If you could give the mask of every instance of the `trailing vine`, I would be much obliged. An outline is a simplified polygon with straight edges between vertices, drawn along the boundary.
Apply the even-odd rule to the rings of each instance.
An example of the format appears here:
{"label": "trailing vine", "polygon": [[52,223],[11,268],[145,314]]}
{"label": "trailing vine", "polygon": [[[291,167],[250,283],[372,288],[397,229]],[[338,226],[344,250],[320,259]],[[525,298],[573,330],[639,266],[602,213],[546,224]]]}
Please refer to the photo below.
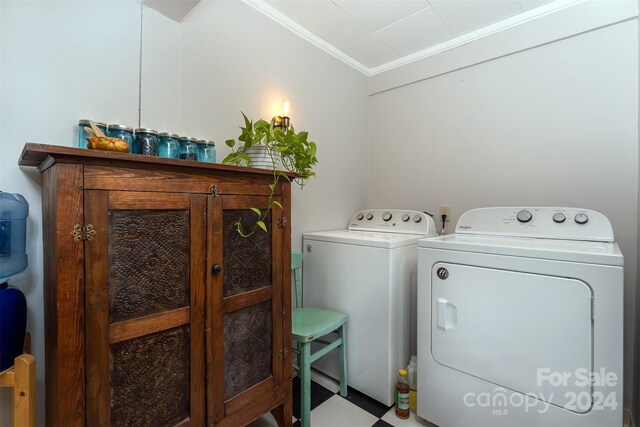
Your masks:
{"label": "trailing vine", "polygon": [[277,161],[279,160],[284,170],[296,175],[294,181],[302,188],[310,178],[316,175],[313,168],[317,163],[315,142],[308,140],[308,132],[304,131],[297,133],[292,125],[285,129],[274,127],[274,124],[261,119],[255,122],[249,119],[242,113],[245,124],[238,139],[239,143],[232,139],[225,141],[226,145],[231,148],[231,153],[223,160],[222,164],[243,165],[251,165],[252,159],[247,152],[252,146],[264,145],[271,161],[273,181],[269,186],[270,192],[266,209],[262,210],[255,207],[249,208],[257,215],[255,224],[248,231],[244,229],[239,219],[234,224],[239,234],[244,237],[249,237],[259,230],[269,232],[265,221],[274,206],[283,209],[281,203],[274,199],[277,186],[281,178],[291,181],[288,175],[283,171],[277,169]]}

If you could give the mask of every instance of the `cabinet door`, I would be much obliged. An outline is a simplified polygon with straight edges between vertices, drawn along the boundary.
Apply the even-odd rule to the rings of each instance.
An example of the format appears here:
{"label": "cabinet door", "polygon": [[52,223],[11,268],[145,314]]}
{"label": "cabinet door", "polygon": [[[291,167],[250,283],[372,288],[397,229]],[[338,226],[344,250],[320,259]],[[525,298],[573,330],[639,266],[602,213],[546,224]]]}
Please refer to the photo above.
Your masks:
{"label": "cabinet door", "polygon": [[206,246],[206,196],[175,193],[99,191],[84,191],[85,224],[92,224],[96,233],[92,240],[85,242],[86,421],[88,426],[150,426],[203,425],[205,421],[204,313]]}
{"label": "cabinet door", "polygon": [[255,222],[256,214],[248,208],[266,209],[268,197],[236,196],[209,197],[209,262],[211,270],[207,309],[207,341],[209,378],[208,417],[210,426],[224,419],[228,425],[239,425],[271,409],[272,403],[280,397],[278,388],[283,382],[283,372],[286,358],[283,349],[283,238],[285,234],[279,224],[282,213],[276,206],[265,221],[268,231],[259,230],[250,237],[243,237],[236,231],[235,222],[242,221],[245,231]]}

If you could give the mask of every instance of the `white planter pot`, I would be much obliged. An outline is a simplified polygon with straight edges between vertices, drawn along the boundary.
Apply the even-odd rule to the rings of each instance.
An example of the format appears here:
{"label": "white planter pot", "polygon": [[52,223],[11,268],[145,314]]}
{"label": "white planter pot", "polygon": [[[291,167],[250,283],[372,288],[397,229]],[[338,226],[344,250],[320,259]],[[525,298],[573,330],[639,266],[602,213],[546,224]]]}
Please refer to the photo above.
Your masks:
{"label": "white planter pot", "polygon": [[[268,151],[267,147],[263,145],[256,145],[247,150],[246,154],[250,156],[252,160],[249,164],[250,167],[266,169],[272,169],[274,165]],[[280,160],[280,156],[278,152],[274,152],[273,156],[275,163],[275,169],[282,169]]]}

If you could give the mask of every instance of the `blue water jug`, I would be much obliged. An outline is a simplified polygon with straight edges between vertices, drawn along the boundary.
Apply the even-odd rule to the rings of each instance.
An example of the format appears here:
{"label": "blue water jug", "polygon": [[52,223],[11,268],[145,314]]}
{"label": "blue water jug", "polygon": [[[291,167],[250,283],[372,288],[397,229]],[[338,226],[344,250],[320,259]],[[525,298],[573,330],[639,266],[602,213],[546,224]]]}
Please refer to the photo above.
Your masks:
{"label": "blue water jug", "polygon": [[29,208],[28,204],[22,195],[7,193],[0,191],[0,372],[12,366],[16,357],[22,354],[26,329],[26,300],[24,294],[16,288],[8,286],[8,278],[25,270],[28,263],[26,251],[26,222]]}

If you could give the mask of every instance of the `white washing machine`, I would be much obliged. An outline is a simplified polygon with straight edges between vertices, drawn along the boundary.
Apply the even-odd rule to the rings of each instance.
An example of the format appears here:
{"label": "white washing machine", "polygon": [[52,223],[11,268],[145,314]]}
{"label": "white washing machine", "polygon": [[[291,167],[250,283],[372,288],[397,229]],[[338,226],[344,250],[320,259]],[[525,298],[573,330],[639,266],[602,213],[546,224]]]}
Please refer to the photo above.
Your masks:
{"label": "white washing machine", "polygon": [[420,240],[418,252],[418,415],[442,427],[459,426],[621,427],[623,419],[623,257],[614,239],[611,224],[605,216],[592,210],[567,208],[486,208],[467,211],[458,222],[455,234]]}
{"label": "white washing machine", "polygon": [[[436,234],[434,221],[430,216],[420,212],[403,210],[368,210],[357,213],[352,217],[347,230],[307,233],[303,235],[304,262],[303,267],[303,302],[305,306],[321,308],[348,314],[346,332],[348,371],[348,385],[388,406],[395,402],[394,388],[398,369],[407,365],[411,354],[411,338],[412,334],[415,352],[417,244],[419,239]],[[337,379],[338,375],[338,356],[333,352],[314,363],[313,367]],[[412,305],[414,314],[411,322]]]}

